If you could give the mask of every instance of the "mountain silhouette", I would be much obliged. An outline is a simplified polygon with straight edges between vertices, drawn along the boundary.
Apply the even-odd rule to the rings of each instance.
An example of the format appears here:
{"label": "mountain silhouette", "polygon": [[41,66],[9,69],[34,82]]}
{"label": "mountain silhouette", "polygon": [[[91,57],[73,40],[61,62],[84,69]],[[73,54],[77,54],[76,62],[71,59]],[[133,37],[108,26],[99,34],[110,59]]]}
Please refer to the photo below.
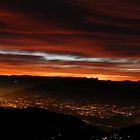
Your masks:
{"label": "mountain silhouette", "polygon": [[[140,81],[135,82],[129,81],[123,81],[119,82],[115,81],[104,81],[96,79],[90,78],[73,78],[51,77],[44,77],[22,76],[0,76],[0,96],[5,97],[11,97],[32,96],[49,96],[53,97],[57,99],[63,99],[72,101],[78,103],[79,101],[84,104],[87,100],[91,103],[107,104],[123,106],[135,106],[139,107],[140,105],[139,98],[140,100]],[[99,140],[104,137],[108,137],[108,140],[115,133],[127,140],[130,140],[129,135],[131,136],[131,140],[140,140],[135,138],[139,136],[139,125],[126,128],[110,132],[106,132],[92,125],[88,124],[77,118],[73,116],[55,113],[40,108],[16,109],[8,109],[0,108],[0,115],[1,121],[0,123],[1,129],[0,133],[4,140],[10,139],[19,140],[56,140],[73,140],[77,139],[84,140]],[[112,123],[114,126],[114,122],[124,124],[123,126],[127,126],[135,123],[131,122],[131,118],[123,118],[118,116],[114,116],[112,119]],[[90,118],[97,123],[102,121],[97,118]],[[102,119],[103,122],[108,123],[109,119]]]}
{"label": "mountain silhouette", "polygon": [[1,119],[0,126],[0,134],[1,132],[0,138],[6,140],[12,139],[17,140],[53,140],[51,139],[58,140],[99,140],[105,138],[107,138],[113,140],[120,140],[120,138],[123,140],[139,140],[139,135],[140,125],[131,126],[129,127],[114,131],[110,132],[106,132],[92,125],[88,124],[77,118],[69,115],[65,115],[47,111],[48,110],[35,108],[17,109],[10,109],[0,108]]}
{"label": "mountain silhouette", "polygon": [[17,90],[9,92],[5,94],[2,95],[5,96],[12,96],[10,97],[19,96],[29,96],[33,95],[48,96],[48,95],[53,96],[58,98],[71,99],[76,101],[79,100],[83,101],[90,100],[94,102],[115,104],[126,105],[133,105],[140,106],[140,101],[139,103],[140,95],[140,82],[134,82],[126,81],[120,82],[104,81],[100,81],[96,79],[78,78],[60,78],[50,77],[52,78],[46,77],[38,77],[40,78],[34,77],[8,77],[12,80],[9,81],[13,81],[14,78],[18,81],[18,85],[24,88],[19,89],[18,87]]}
{"label": "mountain silhouette", "polygon": [[[63,140],[79,139],[88,140],[86,139],[91,139],[92,136],[97,137],[102,136],[106,133],[104,131],[96,127],[89,124],[87,124],[81,120],[75,117],[68,115],[59,114],[47,111],[48,110],[34,108],[22,109],[8,109],[0,108],[1,120],[0,124],[1,128],[1,133],[0,137],[4,136],[4,140],[12,139],[17,140],[38,140],[49,139],[51,138]],[[6,136],[5,134],[6,131]]]}

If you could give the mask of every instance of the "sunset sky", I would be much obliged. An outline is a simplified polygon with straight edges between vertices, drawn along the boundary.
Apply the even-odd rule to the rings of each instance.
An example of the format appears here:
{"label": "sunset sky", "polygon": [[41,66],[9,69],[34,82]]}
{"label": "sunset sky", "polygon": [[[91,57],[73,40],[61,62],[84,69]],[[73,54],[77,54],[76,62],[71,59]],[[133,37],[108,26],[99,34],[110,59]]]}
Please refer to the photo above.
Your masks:
{"label": "sunset sky", "polygon": [[108,80],[140,80],[140,2],[136,0],[1,0],[0,3],[0,75],[26,75],[49,76],[59,76],[90,77]]}

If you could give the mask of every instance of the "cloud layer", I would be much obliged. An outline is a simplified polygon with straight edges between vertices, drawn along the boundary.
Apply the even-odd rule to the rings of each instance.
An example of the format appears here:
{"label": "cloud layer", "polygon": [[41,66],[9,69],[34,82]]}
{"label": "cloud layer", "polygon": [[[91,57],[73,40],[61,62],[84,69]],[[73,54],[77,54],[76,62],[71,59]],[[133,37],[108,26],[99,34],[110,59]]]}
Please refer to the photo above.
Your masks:
{"label": "cloud layer", "polygon": [[124,80],[140,80],[140,13],[140,2],[134,0],[125,1],[127,0],[107,0],[109,1],[101,0],[70,0],[72,1],[64,0],[26,0],[22,1],[14,0],[2,0],[0,3],[0,64],[1,62],[0,74],[19,74],[17,75],[27,74],[33,75],[66,76],[98,77],[101,79]]}

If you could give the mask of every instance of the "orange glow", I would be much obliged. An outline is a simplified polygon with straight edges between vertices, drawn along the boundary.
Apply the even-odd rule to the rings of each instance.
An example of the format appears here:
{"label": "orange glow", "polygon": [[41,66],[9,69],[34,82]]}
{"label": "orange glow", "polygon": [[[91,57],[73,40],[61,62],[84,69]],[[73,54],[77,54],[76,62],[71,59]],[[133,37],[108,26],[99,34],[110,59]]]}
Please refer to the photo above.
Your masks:
{"label": "orange glow", "polygon": [[101,80],[111,80],[116,81],[129,80],[127,79],[134,81],[136,81],[140,79],[134,76],[128,75],[122,75],[112,74],[114,73],[110,74],[109,73],[107,74],[103,74],[100,72],[98,72],[98,71],[93,74],[92,72],[87,69],[88,70],[74,69],[52,69],[48,68],[47,70],[42,68],[43,69],[36,68],[35,65],[29,66],[30,65],[18,66],[15,68],[11,67],[9,65],[5,66],[6,67],[0,69],[0,73],[3,75],[23,75],[40,76],[47,76],[54,77],[52,76],[57,77],[58,76],[67,77],[82,77],[93,78],[97,78]]}
{"label": "orange glow", "polygon": [[[13,0],[13,4],[9,1],[1,3],[0,8],[0,60],[0,75],[23,75],[46,76],[85,77],[97,78],[104,80],[115,80],[119,81],[124,80],[131,80],[135,81],[140,80],[140,52],[139,47],[140,43],[139,36],[139,25],[136,21],[140,18],[138,12],[139,8],[137,4],[126,3],[119,0],[116,2],[112,0],[101,2],[97,0],[91,1],[81,0],[68,2],[61,3],[62,8],[54,9],[50,1],[45,2],[50,8],[42,9],[42,3],[36,5],[32,4],[32,8],[30,10],[27,2],[18,2]],[[21,54],[24,52],[25,50],[25,54]]]}

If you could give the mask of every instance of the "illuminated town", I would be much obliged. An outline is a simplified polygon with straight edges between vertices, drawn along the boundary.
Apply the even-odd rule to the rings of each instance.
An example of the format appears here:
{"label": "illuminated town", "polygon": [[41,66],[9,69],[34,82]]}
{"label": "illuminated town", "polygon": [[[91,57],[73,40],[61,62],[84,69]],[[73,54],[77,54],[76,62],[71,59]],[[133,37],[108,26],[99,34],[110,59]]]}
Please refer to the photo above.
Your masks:
{"label": "illuminated town", "polygon": [[[21,97],[12,98],[8,97],[1,97],[0,100],[0,107],[9,108],[30,108],[28,107],[43,108],[52,111],[60,113],[62,113],[79,117],[88,123],[92,123],[95,125],[106,128],[112,128],[111,124],[108,124],[105,126],[104,127],[102,123],[97,123],[95,124],[93,120],[89,118],[97,118],[101,120],[104,119],[110,119],[115,116],[117,116],[127,118],[132,118],[135,116],[139,116],[140,112],[140,108],[135,106],[130,106],[122,107],[118,105],[101,104],[97,103],[93,104],[94,103],[86,103],[84,104],[80,103],[76,103],[72,101],[68,100],[59,100],[55,98],[50,97],[32,96],[25,96]],[[136,119],[137,123],[139,123],[140,121],[139,119]]]}

